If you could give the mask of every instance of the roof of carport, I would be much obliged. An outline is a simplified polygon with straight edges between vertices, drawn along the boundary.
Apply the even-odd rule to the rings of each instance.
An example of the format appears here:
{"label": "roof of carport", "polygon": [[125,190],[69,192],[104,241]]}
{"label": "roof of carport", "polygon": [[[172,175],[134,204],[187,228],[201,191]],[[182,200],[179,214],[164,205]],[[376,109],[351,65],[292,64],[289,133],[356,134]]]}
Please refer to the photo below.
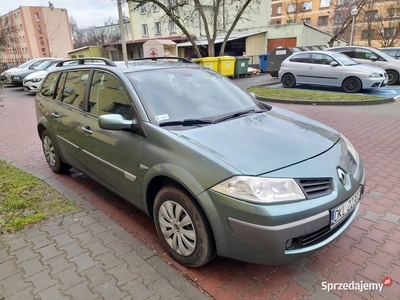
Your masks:
{"label": "roof of carport", "polygon": [[[238,32],[232,33],[228,39],[228,41],[236,40],[239,39],[262,33],[266,33],[268,31],[266,30],[262,31],[252,32]],[[202,37],[200,38],[195,40],[196,45],[208,45],[208,41],[206,37]],[[217,43],[221,43],[225,40],[225,35],[217,36],[214,43],[217,44]],[[179,47],[190,47],[192,46],[191,42],[185,42],[177,45]]]}

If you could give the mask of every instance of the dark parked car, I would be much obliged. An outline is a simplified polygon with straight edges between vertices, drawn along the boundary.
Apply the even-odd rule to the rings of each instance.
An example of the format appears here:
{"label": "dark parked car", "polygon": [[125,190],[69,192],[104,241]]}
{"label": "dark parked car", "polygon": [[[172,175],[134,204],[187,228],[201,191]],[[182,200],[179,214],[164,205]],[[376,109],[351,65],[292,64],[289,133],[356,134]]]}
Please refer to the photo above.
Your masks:
{"label": "dark parked car", "polygon": [[340,235],[351,223],[357,214],[365,184],[365,172],[361,158],[349,140],[332,128],[315,121],[257,100],[221,74],[185,60],[168,57],[121,63],[104,60],[104,65],[90,64],[84,59],[78,59],[79,65],[59,66],[48,72],[36,96],[37,130],[42,142],[44,154],[51,169],[55,172],[64,172],[73,167],[83,172],[142,210],[153,218],[162,244],[179,263],[193,267],[204,265],[216,255],[261,264],[281,264],[291,261],[323,247]]}
{"label": "dark parked car", "polygon": [[34,68],[30,69],[23,70],[15,72],[10,76],[12,84],[18,86],[23,86],[23,81],[26,76],[35,72],[43,70],[46,70],[60,61],[60,59],[58,59],[51,58],[44,60],[40,60],[40,64],[36,65]]}

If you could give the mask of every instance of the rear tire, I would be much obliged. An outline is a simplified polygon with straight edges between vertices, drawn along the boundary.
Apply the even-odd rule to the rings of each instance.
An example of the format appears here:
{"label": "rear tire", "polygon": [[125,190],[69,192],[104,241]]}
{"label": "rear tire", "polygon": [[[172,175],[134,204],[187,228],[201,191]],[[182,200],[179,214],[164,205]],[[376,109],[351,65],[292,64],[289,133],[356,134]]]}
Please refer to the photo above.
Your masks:
{"label": "rear tire", "polygon": [[350,93],[358,93],[362,88],[362,82],[356,77],[348,77],[350,78],[346,78],[343,83],[343,88],[345,92]]}
{"label": "rear tire", "polygon": [[156,196],[153,208],[153,215],[157,231],[162,244],[176,261],[183,265],[190,267],[198,267],[204,265],[216,256],[216,253],[213,234],[211,228],[205,215],[200,206],[192,196],[180,187],[171,185],[161,189]]}
{"label": "rear tire", "polygon": [[387,72],[386,70],[388,77],[388,85],[394,85],[398,83],[399,79],[399,75],[396,71],[392,70],[388,70]]}
{"label": "rear tire", "polygon": [[293,74],[288,73],[283,76],[281,81],[283,86],[286,88],[292,88],[296,86],[296,80]]}
{"label": "rear tire", "polygon": [[42,148],[47,162],[52,171],[56,173],[63,173],[68,172],[71,168],[72,167],[63,162],[55,147],[54,146],[53,142],[47,130],[44,130],[41,137],[42,143]]}

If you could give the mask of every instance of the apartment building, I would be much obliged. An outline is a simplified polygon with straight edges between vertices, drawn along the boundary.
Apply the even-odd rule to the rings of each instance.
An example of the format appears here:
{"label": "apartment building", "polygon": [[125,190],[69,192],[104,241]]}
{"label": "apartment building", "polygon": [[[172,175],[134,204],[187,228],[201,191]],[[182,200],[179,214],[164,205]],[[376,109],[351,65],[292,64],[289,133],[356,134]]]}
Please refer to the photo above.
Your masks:
{"label": "apartment building", "polygon": [[352,0],[312,0],[308,1],[300,0],[272,0],[271,5],[271,25],[278,24],[305,23],[331,34],[334,35],[345,27],[347,28],[340,35],[342,39],[350,40],[352,23],[351,9],[357,8],[357,13],[354,18],[354,34],[352,43],[358,45],[379,47],[400,45],[400,2],[391,0],[360,0],[356,1]]}
{"label": "apartment building", "polygon": [[73,44],[71,35],[67,10],[62,8],[55,8],[51,3],[48,7],[38,6],[21,6],[14,10],[4,15],[0,16],[0,30],[7,33],[7,42],[0,51],[0,63],[5,68],[20,64],[30,59],[40,57],[54,57],[63,58],[67,57],[67,52],[73,49]]}

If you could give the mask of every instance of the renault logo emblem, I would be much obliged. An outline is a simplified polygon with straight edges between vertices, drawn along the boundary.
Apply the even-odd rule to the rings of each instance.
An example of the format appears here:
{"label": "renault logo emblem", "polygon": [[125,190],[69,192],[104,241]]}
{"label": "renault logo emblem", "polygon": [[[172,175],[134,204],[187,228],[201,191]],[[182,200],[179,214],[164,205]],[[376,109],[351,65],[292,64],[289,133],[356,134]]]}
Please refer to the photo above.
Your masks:
{"label": "renault logo emblem", "polygon": [[337,168],[338,177],[341,183],[344,185],[346,184],[346,172],[342,169],[341,168]]}

